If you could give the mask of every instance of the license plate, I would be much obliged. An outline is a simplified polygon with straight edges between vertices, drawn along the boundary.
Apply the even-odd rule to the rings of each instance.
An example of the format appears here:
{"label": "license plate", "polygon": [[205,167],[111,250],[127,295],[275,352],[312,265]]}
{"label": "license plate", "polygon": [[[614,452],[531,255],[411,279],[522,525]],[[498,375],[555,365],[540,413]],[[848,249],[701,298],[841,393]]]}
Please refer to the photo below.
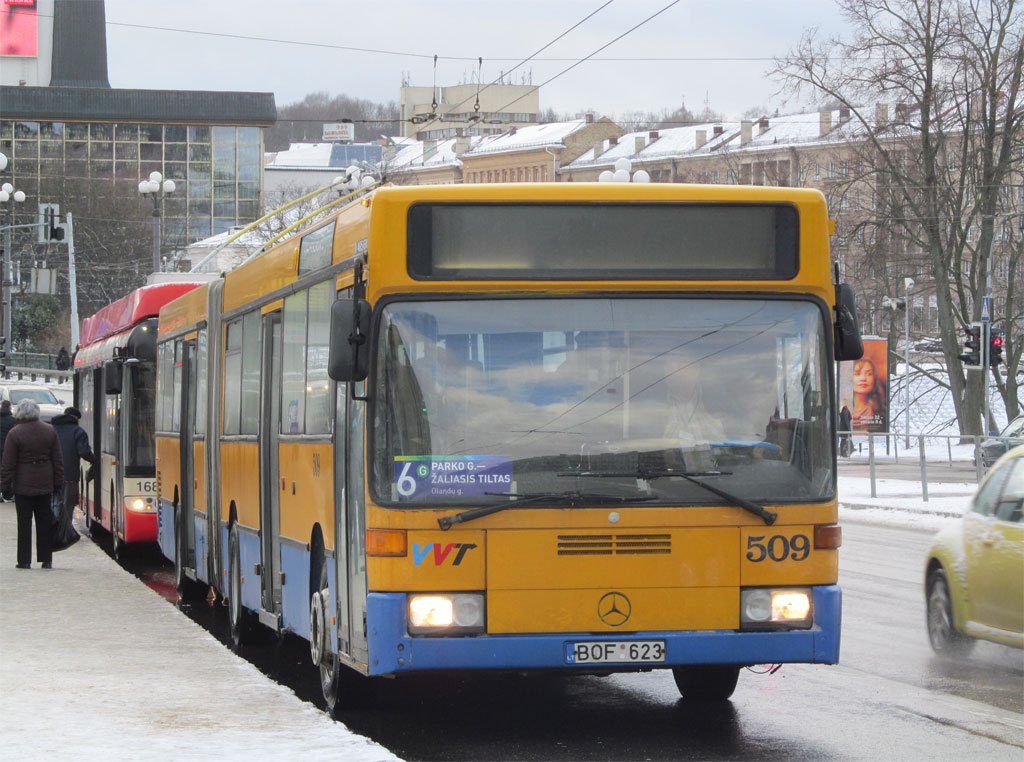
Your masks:
{"label": "license plate", "polygon": [[665,662],[665,641],[594,641],[567,643],[565,654],[567,664],[600,663],[604,664],[660,662]]}

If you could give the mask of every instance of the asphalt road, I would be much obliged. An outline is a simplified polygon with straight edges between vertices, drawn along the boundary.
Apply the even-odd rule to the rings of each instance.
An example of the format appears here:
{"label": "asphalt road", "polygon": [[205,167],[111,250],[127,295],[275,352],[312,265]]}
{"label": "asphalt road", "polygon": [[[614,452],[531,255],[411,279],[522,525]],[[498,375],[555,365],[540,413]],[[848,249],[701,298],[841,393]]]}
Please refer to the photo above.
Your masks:
{"label": "asphalt road", "polygon": [[[606,677],[425,675],[414,680],[387,681],[374,710],[340,715],[345,724],[409,760],[715,760],[719,759],[800,760],[1014,760],[1024,759],[1024,651],[982,643],[963,662],[948,663],[932,655],[925,632],[921,568],[929,533],[848,522],[844,527],[840,582],[844,589],[843,638],[840,666],[788,665],[770,675],[763,666],[744,671],[732,700],[721,705],[693,706],[681,701],[669,671]],[[305,642],[288,637],[244,649],[241,655],[312,703],[322,705]],[[184,612],[227,643],[226,614],[216,603],[182,608]],[[170,571],[149,556],[127,561],[127,567],[167,594]]]}

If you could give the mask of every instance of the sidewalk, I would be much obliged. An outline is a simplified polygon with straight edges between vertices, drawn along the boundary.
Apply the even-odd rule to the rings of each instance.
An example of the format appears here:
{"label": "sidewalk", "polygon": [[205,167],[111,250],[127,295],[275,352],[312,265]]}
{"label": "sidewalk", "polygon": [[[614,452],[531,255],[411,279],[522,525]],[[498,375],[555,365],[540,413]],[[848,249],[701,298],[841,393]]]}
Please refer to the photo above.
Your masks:
{"label": "sidewalk", "polygon": [[34,558],[31,570],[16,570],[16,515],[12,502],[0,504],[0,718],[0,760],[33,760],[90,762],[243,759],[248,761],[292,759],[367,762],[398,759],[384,748],[352,732],[243,661],[136,578],[128,574],[86,537],[68,550],[54,554],[54,570],[42,570]]}

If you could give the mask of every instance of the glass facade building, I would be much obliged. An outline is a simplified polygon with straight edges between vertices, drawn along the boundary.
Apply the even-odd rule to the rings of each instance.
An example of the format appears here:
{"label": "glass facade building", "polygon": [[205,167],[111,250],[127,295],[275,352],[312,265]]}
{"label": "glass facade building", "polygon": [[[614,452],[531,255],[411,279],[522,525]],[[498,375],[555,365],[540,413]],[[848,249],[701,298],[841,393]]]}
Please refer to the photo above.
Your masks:
{"label": "glass facade building", "polygon": [[175,182],[175,193],[161,199],[162,240],[167,247],[180,247],[259,218],[263,185],[263,131],[276,121],[276,107],[272,93],[119,89],[91,87],[0,87],[0,151],[11,159],[7,177],[32,200],[54,201],[85,196],[139,200],[138,183],[155,171]]}
{"label": "glass facade building", "polygon": [[137,184],[155,170],[176,183],[175,193],[163,199],[162,218],[166,243],[184,245],[258,218],[262,187],[263,128],[258,126],[191,124],[156,124],[136,122],[29,121],[0,118],[0,151],[9,157],[17,173],[17,186],[32,198],[44,198],[48,181],[89,181],[90,191],[101,193],[103,183],[120,193],[137,192]]}

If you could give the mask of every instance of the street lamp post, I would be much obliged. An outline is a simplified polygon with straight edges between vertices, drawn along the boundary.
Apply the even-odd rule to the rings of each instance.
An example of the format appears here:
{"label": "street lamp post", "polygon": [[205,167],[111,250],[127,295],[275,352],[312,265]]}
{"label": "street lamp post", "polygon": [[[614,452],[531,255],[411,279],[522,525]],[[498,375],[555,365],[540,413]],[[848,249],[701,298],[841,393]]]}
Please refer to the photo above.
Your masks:
{"label": "street lamp post", "polygon": [[[12,184],[8,182],[0,186],[0,204],[6,204],[8,209],[7,222],[4,232],[4,248],[2,272],[3,316],[3,335],[7,341],[7,350],[11,352],[13,335],[12,326],[12,288],[13,284],[12,267],[12,248],[13,244],[12,231],[14,224],[14,203],[24,203],[26,196],[22,190],[15,190]],[[0,171],[6,169],[8,162],[8,157],[0,152]]]}
{"label": "street lamp post", "polygon": [[138,185],[138,192],[144,197],[151,197],[153,201],[152,219],[153,223],[153,272],[161,272],[161,259],[160,255],[161,245],[161,202],[163,197],[172,194],[176,188],[173,180],[164,180],[160,172],[154,171],[149,175],[149,179],[141,181]]}
{"label": "street lamp post", "polygon": [[909,365],[910,343],[909,338],[911,303],[909,297],[910,289],[914,286],[915,282],[911,277],[904,278],[905,290],[905,368],[904,377],[905,399],[905,449],[909,449],[910,445],[910,408]]}

